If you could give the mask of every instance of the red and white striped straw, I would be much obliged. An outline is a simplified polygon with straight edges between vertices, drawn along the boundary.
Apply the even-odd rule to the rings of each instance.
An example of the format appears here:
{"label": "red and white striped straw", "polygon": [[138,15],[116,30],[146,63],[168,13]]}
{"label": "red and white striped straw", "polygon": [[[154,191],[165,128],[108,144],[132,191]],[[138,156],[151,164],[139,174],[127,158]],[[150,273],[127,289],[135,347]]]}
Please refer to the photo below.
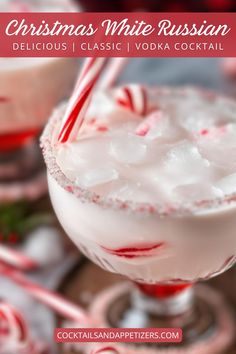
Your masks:
{"label": "red and white striped straw", "polygon": [[101,74],[107,58],[87,58],[85,62],[80,75],[73,94],[71,98],[62,123],[62,127],[58,139],[58,143],[63,143],[75,140],[83,123],[86,111],[87,111],[91,96],[93,90]]}
{"label": "red and white striped straw", "polygon": [[88,316],[84,310],[56,293],[45,288],[35,283],[30,280],[19,271],[15,269],[0,262],[0,274],[10,279],[15,283],[24,289],[29,294],[40,302],[48,306],[56,312],[62,316],[66,318],[80,323],[81,321],[84,325],[88,325],[91,322]]}
{"label": "red and white striped straw", "polygon": [[110,58],[108,62],[104,71],[98,83],[98,88],[103,90],[112,88],[115,85],[118,78],[127,63],[128,59],[129,58],[121,57],[118,57],[114,58]]}
{"label": "red and white striped straw", "polygon": [[40,266],[37,262],[26,256],[20,252],[11,248],[1,245],[0,246],[0,261],[4,262],[5,263],[23,271],[31,271],[36,269]]}

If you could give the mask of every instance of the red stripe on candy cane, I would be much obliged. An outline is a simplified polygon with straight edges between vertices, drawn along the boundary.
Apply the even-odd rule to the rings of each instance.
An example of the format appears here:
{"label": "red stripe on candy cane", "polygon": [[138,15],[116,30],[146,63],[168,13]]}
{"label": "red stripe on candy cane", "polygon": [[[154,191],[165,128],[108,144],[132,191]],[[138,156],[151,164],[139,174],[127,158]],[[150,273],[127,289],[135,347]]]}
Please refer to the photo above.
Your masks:
{"label": "red stripe on candy cane", "polygon": [[30,349],[31,345],[31,340],[28,327],[23,317],[19,311],[9,304],[5,302],[0,302],[0,314],[1,330],[0,335],[1,349],[8,350],[19,350],[18,353],[20,354],[22,350]]}
{"label": "red stripe on candy cane", "polygon": [[117,103],[122,106],[139,115],[143,116],[147,114],[147,93],[144,87],[138,84],[129,84],[131,85],[126,85],[119,88],[114,91],[114,97]]}
{"label": "red stripe on candy cane", "polygon": [[37,269],[39,266],[39,264],[30,258],[26,256],[20,252],[15,250],[11,248],[6,247],[2,245],[0,245],[0,261],[2,261],[18,269],[24,270],[25,271],[29,271]]}
{"label": "red stripe on candy cane", "polygon": [[[124,107],[125,105],[128,109],[129,107],[131,111],[136,112],[137,110],[134,103],[134,98],[132,93],[132,89],[128,87],[124,87],[123,89],[124,91],[125,97],[126,95],[126,100],[123,101]],[[122,104],[122,100],[120,100],[121,105]]]}
{"label": "red stripe on candy cane", "polygon": [[88,58],[85,62],[80,75],[74,92],[72,96],[67,109],[62,123],[62,127],[58,139],[58,143],[63,143],[75,140],[83,123],[84,119],[89,103],[92,91],[98,80],[100,76],[106,60],[105,58]]}
{"label": "red stripe on candy cane", "polygon": [[15,283],[21,287],[28,293],[37,300],[53,309],[56,312],[64,317],[80,323],[80,322],[86,325],[91,322],[88,316],[84,310],[78,306],[65,299],[59,295],[31,281],[25,276],[20,272],[0,262],[0,274],[10,279]]}

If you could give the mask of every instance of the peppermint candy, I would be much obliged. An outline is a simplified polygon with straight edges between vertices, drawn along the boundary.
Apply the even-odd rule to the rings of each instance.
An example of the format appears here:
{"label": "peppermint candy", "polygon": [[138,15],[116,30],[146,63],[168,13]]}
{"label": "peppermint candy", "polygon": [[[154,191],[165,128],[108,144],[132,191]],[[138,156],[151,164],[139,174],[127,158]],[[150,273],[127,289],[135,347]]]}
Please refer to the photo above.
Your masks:
{"label": "peppermint candy", "polygon": [[138,84],[130,84],[128,85],[122,86],[114,90],[114,97],[116,102],[121,106],[141,116],[142,116],[146,115],[147,111],[147,93],[144,87]]}

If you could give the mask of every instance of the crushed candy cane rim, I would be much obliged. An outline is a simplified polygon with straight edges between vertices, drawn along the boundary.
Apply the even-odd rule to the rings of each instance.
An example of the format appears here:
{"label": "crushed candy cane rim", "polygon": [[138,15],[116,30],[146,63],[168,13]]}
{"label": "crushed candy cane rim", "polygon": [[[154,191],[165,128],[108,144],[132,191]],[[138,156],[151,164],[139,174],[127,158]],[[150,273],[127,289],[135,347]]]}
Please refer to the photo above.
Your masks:
{"label": "crushed candy cane rim", "polygon": [[[63,118],[63,115],[66,105],[62,104],[55,110],[46,126],[40,139],[40,144],[46,165],[49,173],[53,178],[63,189],[72,194],[82,202],[85,203],[93,203],[106,209],[121,210],[129,212],[145,214],[155,214],[161,217],[181,217],[190,215],[229,205],[236,202],[236,191],[219,198],[209,199],[186,203],[178,204],[167,204],[159,203],[135,202],[131,200],[124,201],[117,198],[116,199],[104,197],[86,188],[83,188],[74,184],[62,171],[56,161],[54,152],[55,140],[55,131]],[[188,86],[178,87],[165,87],[167,86],[153,87],[147,87],[149,97],[153,97],[158,96],[159,93],[185,95],[190,91],[195,92],[204,98],[206,98],[213,103],[220,99],[224,99],[226,103],[232,104],[236,105],[236,101],[233,99],[205,89]],[[235,116],[235,123],[236,121],[236,114]]]}

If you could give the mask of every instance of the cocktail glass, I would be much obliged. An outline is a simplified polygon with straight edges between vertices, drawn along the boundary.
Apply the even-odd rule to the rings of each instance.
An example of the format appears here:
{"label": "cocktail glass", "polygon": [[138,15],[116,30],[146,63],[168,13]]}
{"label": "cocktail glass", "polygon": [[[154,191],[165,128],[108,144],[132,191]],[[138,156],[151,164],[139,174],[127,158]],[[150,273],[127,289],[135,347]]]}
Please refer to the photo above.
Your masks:
{"label": "cocktail glass", "polygon": [[[41,141],[48,172],[49,191],[54,209],[61,224],[69,236],[81,251],[90,259],[101,267],[109,271],[124,275],[133,281],[136,285],[122,288],[118,286],[109,301],[109,295],[103,296],[109,304],[105,325],[101,320],[101,325],[119,326],[124,325],[127,314],[136,309],[146,315],[142,326],[153,327],[182,327],[184,335],[183,345],[178,345],[178,353],[220,353],[232,340],[234,331],[231,317],[222,302],[213,291],[203,287],[194,292],[194,284],[199,281],[206,280],[225,271],[235,263],[236,192],[220,198],[210,200],[190,201],[177,206],[143,203],[106,198],[72,183],[61,170],[55,159],[55,147],[65,108],[61,106],[53,115],[44,131]],[[144,353],[156,353],[157,348],[147,347]],[[151,97],[158,97],[159,90],[151,89]],[[97,314],[105,306],[102,302],[96,308]],[[214,99],[209,93],[209,99],[214,103]],[[201,346],[188,348],[197,343]],[[205,350],[202,343],[207,343]],[[197,89],[196,94],[202,94]],[[178,95],[178,90],[174,93]]]}
{"label": "cocktail glass", "polygon": [[[29,180],[30,181],[40,175],[43,165],[41,161],[37,142],[37,138],[42,128],[49,117],[54,107],[61,101],[67,98],[71,92],[75,80],[77,75],[78,65],[78,60],[75,58],[0,58],[0,183],[3,189],[8,187],[14,182],[20,182],[25,183]],[[8,12],[55,11],[76,11],[73,3],[68,0],[62,1],[37,1],[9,0],[0,2],[0,11]],[[15,192],[15,199],[22,196],[21,193]],[[10,200],[12,196],[13,192],[8,194]]]}

